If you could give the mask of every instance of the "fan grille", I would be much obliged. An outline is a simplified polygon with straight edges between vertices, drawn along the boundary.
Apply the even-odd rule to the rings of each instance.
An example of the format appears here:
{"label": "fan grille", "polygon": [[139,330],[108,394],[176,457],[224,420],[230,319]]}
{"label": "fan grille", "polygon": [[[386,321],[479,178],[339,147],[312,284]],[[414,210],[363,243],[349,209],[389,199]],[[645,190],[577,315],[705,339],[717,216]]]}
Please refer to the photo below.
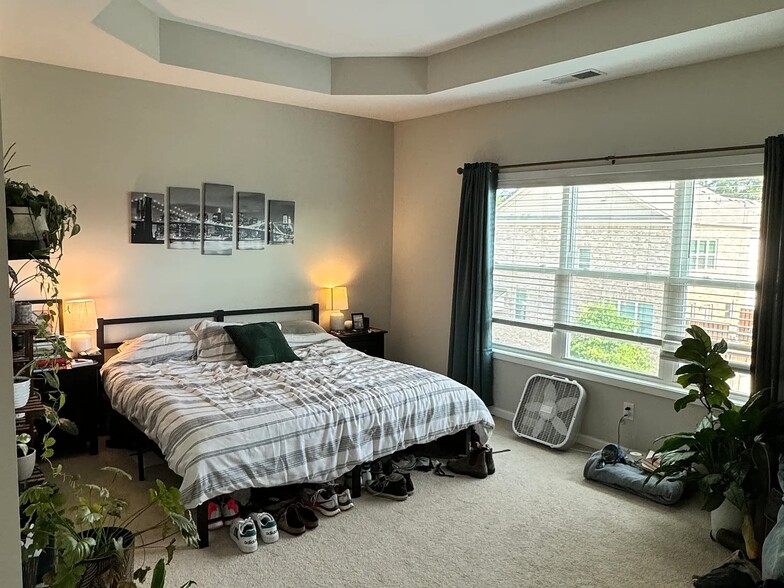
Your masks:
{"label": "fan grille", "polygon": [[[528,403],[541,403],[547,400],[547,388],[552,387],[556,392],[555,401],[565,398],[580,399],[580,391],[572,382],[556,380],[543,376],[533,376],[523,393],[523,398],[520,408],[515,416],[514,429],[521,434],[535,438],[550,446],[561,446],[567,439],[569,435],[564,435],[556,430],[550,421],[546,421],[541,431],[537,435],[533,434],[537,423],[542,417],[538,411],[525,410]],[[569,409],[562,411],[556,410],[556,417],[561,419],[566,425],[570,433],[580,403],[575,402]]]}

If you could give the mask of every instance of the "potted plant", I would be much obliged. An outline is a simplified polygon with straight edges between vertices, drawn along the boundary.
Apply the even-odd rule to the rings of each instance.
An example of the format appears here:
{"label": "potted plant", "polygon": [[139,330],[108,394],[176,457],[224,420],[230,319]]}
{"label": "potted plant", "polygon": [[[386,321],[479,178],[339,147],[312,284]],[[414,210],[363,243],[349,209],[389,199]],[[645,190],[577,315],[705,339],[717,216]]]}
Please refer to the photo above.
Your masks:
{"label": "potted plant", "polygon": [[[55,566],[45,577],[46,584],[56,588],[77,588],[99,586],[123,588],[136,586],[135,581],[143,582],[151,568],[142,566],[134,570],[134,550],[158,546],[164,547],[167,553],[167,562],[159,561],[153,574],[153,586],[162,586],[165,575],[165,567],[173,556],[175,549],[175,537],[181,536],[189,546],[196,546],[198,541],[196,526],[188,511],[182,505],[178,488],[168,487],[160,480],[149,490],[148,504],[129,512],[127,500],[112,495],[112,488],[119,478],[133,479],[121,469],[107,467],[102,470],[113,475],[109,486],[83,483],[78,479],[65,474],[57,466],[53,469],[54,479],[63,481],[70,490],[72,501],[54,484],[33,487],[25,490],[20,499],[26,523],[22,530],[22,536],[31,538],[23,549],[28,556],[54,543]],[[141,515],[154,508],[161,514],[155,523],[142,525],[142,529],[133,529],[134,523],[139,523]]]}
{"label": "potted plant", "polygon": [[729,399],[730,387],[727,381],[736,375],[723,355],[728,349],[724,340],[714,344],[708,334],[699,326],[693,325],[687,331],[689,337],[683,339],[674,356],[686,362],[676,372],[679,384],[689,392],[675,402],[675,410],[679,411],[697,401],[706,409],[706,414],[694,431],[671,434],[661,438],[662,443],[657,451],[661,464],[653,473],[663,478],[672,477],[696,481],[704,497],[703,509],[711,512],[713,527],[726,528],[726,524],[715,520],[735,508],[749,559],[756,559],[759,555],[759,548],[753,531],[752,506],[759,490],[759,475],[769,465],[755,463],[754,450],[780,404],[772,402],[769,390],[754,393],[742,406],[737,406]]}
{"label": "potted plant", "polygon": [[36,451],[33,447],[32,451],[29,446],[31,439],[29,434],[23,433],[17,435],[16,439],[17,445],[17,455],[18,481],[25,481],[31,477],[35,468],[36,458]]}

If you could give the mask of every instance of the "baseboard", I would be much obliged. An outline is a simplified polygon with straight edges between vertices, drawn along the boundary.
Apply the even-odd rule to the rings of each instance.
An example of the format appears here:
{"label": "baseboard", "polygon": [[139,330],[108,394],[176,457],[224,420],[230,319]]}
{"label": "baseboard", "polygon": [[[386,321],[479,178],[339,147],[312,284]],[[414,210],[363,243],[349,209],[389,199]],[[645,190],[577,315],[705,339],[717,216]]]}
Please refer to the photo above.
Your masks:
{"label": "baseboard", "polygon": [[583,434],[578,434],[576,441],[578,443],[594,449],[599,449],[610,443],[610,442],[598,438]]}
{"label": "baseboard", "polygon": [[[578,443],[594,449],[598,449],[610,443],[610,442],[598,438],[583,434],[578,434],[576,441]],[[489,409],[492,415],[506,420],[513,421],[515,413],[492,405]]]}
{"label": "baseboard", "polygon": [[494,416],[496,416],[506,420],[513,421],[515,413],[492,405],[489,409],[490,413]]}

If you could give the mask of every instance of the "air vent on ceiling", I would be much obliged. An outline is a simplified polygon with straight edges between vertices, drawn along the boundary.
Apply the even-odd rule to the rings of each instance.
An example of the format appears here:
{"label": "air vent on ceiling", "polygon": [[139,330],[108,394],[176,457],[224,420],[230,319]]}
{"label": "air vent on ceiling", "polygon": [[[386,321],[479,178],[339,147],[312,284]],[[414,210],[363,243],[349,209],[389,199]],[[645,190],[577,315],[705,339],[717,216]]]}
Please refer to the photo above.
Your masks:
{"label": "air vent on ceiling", "polygon": [[571,83],[604,75],[607,73],[594,69],[588,69],[563,76],[544,80],[545,81],[551,84],[558,85],[562,85]]}

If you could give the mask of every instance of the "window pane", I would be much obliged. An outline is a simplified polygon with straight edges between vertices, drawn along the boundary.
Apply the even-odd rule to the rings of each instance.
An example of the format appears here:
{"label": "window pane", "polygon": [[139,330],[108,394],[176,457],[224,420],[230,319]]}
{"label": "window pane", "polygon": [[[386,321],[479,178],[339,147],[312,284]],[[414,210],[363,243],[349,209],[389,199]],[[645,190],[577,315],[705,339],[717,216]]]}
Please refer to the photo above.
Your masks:
{"label": "window pane", "polygon": [[495,238],[495,265],[509,264],[521,266],[558,268],[560,256],[561,211],[563,196],[563,187],[548,187],[546,188],[529,188],[514,190],[498,190],[497,198]]}
{"label": "window pane", "polygon": [[[546,326],[552,326],[554,318],[554,310],[555,276],[551,274],[502,270],[496,269],[494,273],[493,306],[493,317],[508,320],[519,320],[530,323]],[[517,313],[521,306],[524,318],[519,317]]]}
{"label": "window pane", "polygon": [[592,336],[574,333],[569,335],[568,354],[569,358],[587,362],[654,376],[658,374],[660,352],[658,347],[614,339],[608,337]]}
{"label": "window pane", "polygon": [[502,345],[547,354],[551,354],[551,347],[552,333],[528,328],[499,324],[495,322],[492,326],[492,341],[494,345]]}
{"label": "window pane", "polygon": [[591,269],[597,271],[607,271],[642,274],[665,274],[669,271],[674,193],[671,182],[647,182],[616,185],[603,185],[581,186],[577,190],[577,210],[575,222],[575,247],[591,249]]}
{"label": "window pane", "polygon": [[572,279],[568,302],[568,324],[599,329],[611,332],[635,334],[642,334],[639,313],[639,304],[647,304],[648,311],[646,316],[648,336],[661,336],[661,316],[664,292],[664,282],[650,283],[634,281],[583,277],[579,276]]}

